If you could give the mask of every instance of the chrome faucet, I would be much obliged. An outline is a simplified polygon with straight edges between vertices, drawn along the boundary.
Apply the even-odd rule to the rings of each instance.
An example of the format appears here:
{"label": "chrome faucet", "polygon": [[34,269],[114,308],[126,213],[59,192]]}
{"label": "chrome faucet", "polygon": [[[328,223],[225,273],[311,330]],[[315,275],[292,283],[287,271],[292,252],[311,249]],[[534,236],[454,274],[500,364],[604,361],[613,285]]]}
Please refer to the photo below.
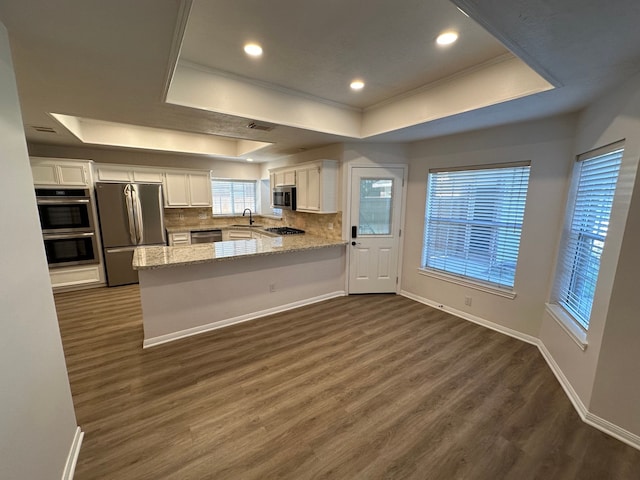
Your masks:
{"label": "chrome faucet", "polygon": [[244,217],[247,211],[249,211],[249,225],[251,226],[255,222],[252,218],[252,213],[250,209],[249,208],[245,208],[242,215]]}

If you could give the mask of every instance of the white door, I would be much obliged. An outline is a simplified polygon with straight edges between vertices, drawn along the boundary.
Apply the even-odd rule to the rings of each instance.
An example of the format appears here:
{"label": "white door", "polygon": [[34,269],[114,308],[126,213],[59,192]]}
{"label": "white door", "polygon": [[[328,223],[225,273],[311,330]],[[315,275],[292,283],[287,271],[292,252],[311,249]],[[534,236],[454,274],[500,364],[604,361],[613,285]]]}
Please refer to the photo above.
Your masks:
{"label": "white door", "polygon": [[375,293],[396,292],[397,283],[404,169],[400,168],[372,167],[356,167],[352,169],[351,208],[351,224],[349,230],[349,246],[350,250],[349,271],[349,293]]}

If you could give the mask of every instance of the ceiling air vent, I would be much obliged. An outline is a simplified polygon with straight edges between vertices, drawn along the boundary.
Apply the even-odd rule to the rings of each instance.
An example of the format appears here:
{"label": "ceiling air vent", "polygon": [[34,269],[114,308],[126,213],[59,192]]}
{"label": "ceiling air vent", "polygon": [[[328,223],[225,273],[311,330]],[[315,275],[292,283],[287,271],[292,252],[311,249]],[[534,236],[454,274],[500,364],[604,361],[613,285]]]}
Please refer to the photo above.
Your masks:
{"label": "ceiling air vent", "polygon": [[51,133],[55,134],[57,133],[53,128],[45,126],[32,126],[31,128],[40,133]]}
{"label": "ceiling air vent", "polygon": [[274,129],[274,127],[269,125],[264,124],[260,124],[256,122],[252,122],[247,125],[247,128],[255,130],[266,131],[268,132]]}

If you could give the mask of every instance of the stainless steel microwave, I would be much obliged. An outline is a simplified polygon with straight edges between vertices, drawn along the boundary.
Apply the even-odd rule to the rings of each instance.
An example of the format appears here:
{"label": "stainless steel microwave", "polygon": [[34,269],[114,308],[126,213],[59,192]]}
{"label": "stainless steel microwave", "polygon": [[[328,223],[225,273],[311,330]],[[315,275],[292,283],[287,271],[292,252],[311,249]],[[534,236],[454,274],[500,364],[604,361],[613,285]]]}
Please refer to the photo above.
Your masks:
{"label": "stainless steel microwave", "polygon": [[296,210],[296,186],[280,186],[274,188],[272,194],[272,207],[276,208],[294,210]]}

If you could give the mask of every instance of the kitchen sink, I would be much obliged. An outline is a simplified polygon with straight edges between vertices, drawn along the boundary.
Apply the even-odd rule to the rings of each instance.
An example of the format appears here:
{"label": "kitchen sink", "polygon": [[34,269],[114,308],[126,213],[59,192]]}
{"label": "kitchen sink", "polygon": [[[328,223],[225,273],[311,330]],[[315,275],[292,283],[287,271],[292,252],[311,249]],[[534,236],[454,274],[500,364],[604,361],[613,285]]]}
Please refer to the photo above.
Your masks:
{"label": "kitchen sink", "polygon": [[238,227],[257,228],[262,228],[263,226],[264,225],[252,224],[254,225],[242,224],[233,224],[228,226],[233,227]]}

